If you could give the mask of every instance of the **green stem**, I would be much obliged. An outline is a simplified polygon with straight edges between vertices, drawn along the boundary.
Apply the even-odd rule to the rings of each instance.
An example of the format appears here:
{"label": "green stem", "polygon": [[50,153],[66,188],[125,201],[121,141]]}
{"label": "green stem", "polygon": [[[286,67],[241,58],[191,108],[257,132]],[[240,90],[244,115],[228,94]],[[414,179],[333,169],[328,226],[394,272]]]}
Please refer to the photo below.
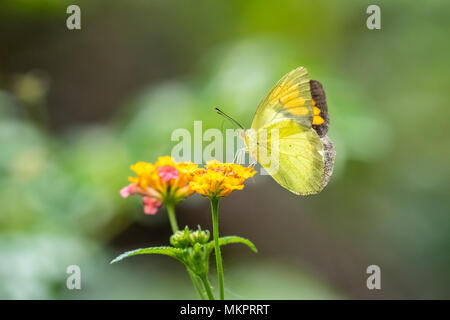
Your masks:
{"label": "green stem", "polygon": [[174,233],[179,230],[176,218],[174,206],[173,204],[168,204],[166,205],[169,219],[172,230],[173,234]]}
{"label": "green stem", "polygon": [[199,295],[202,300],[205,300],[205,297],[202,289],[198,281],[198,278],[188,267],[187,270],[189,274],[193,284]]}
{"label": "green stem", "polygon": [[215,298],[212,291],[211,286],[207,278],[206,274],[201,276],[200,277],[200,278],[202,281],[209,299],[210,300],[215,300]]}
{"label": "green stem", "polygon": [[[172,231],[174,233],[179,230],[176,218],[175,212],[174,205],[170,204],[166,204],[169,219]],[[205,298],[199,283],[198,282],[197,276],[189,269],[187,269],[188,272],[190,276],[192,282],[195,288],[199,294],[202,300],[205,300]]]}
{"label": "green stem", "polygon": [[213,231],[215,250],[216,262],[216,266],[218,278],[220,294],[220,300],[224,300],[224,276],[222,260],[219,242],[219,232],[218,209],[218,205],[219,199],[214,197],[211,201],[212,216],[213,224]]}

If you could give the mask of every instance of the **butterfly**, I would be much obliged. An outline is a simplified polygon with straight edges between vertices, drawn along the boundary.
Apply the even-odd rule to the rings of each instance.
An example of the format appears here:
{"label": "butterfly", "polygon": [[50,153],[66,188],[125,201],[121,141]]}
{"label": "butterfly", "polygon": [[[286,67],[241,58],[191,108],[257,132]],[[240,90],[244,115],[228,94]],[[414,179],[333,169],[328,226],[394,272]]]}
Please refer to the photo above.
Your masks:
{"label": "butterfly", "polygon": [[[327,184],[332,174],[336,152],[332,142],[327,135],[329,120],[328,111],[324,89],[320,82],[310,79],[306,68],[298,67],[282,77],[260,104],[257,109],[250,129],[242,130],[241,135],[245,142],[245,149],[273,178],[281,186],[298,195],[318,194]],[[230,118],[217,108],[218,113]]]}

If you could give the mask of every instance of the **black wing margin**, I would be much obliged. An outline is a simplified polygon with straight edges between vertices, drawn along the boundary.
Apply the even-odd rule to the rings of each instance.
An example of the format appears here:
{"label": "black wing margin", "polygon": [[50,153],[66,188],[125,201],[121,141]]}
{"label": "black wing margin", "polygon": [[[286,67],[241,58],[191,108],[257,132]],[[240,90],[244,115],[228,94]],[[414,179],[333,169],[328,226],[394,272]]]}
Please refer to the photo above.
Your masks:
{"label": "black wing margin", "polygon": [[314,80],[310,80],[310,89],[312,98],[315,102],[317,107],[321,110],[319,115],[325,120],[322,124],[318,125],[312,125],[313,128],[318,134],[321,137],[325,136],[327,133],[330,120],[329,117],[328,110],[325,93],[322,84],[318,81]]}

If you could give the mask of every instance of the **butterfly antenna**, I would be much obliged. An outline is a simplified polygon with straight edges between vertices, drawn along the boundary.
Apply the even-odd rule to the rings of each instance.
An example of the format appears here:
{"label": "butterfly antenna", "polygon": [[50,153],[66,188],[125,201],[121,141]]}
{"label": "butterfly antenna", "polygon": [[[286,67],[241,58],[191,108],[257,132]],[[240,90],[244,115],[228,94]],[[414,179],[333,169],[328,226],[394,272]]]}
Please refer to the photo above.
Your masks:
{"label": "butterfly antenna", "polygon": [[215,109],[217,112],[219,114],[229,120],[236,125],[242,129],[244,129],[242,125],[234,119],[228,115],[223,112],[223,111],[216,107]]}

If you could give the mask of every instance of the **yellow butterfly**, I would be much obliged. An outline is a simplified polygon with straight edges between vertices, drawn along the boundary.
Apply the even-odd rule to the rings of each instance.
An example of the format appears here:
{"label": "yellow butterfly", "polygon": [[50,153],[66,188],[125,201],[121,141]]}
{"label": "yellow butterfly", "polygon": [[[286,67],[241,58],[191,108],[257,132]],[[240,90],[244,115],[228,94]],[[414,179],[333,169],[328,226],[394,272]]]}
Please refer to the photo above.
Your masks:
{"label": "yellow butterfly", "polygon": [[[329,123],[329,119],[325,95],[322,85],[318,81],[310,80],[306,68],[298,67],[287,74],[279,81],[260,104],[257,109],[250,129],[243,130],[241,135],[245,142],[247,152],[282,186],[294,193],[300,195],[306,195],[319,193],[325,187],[329,180],[333,170],[335,150],[331,141],[326,135]],[[217,109],[222,115],[226,115]]]}

